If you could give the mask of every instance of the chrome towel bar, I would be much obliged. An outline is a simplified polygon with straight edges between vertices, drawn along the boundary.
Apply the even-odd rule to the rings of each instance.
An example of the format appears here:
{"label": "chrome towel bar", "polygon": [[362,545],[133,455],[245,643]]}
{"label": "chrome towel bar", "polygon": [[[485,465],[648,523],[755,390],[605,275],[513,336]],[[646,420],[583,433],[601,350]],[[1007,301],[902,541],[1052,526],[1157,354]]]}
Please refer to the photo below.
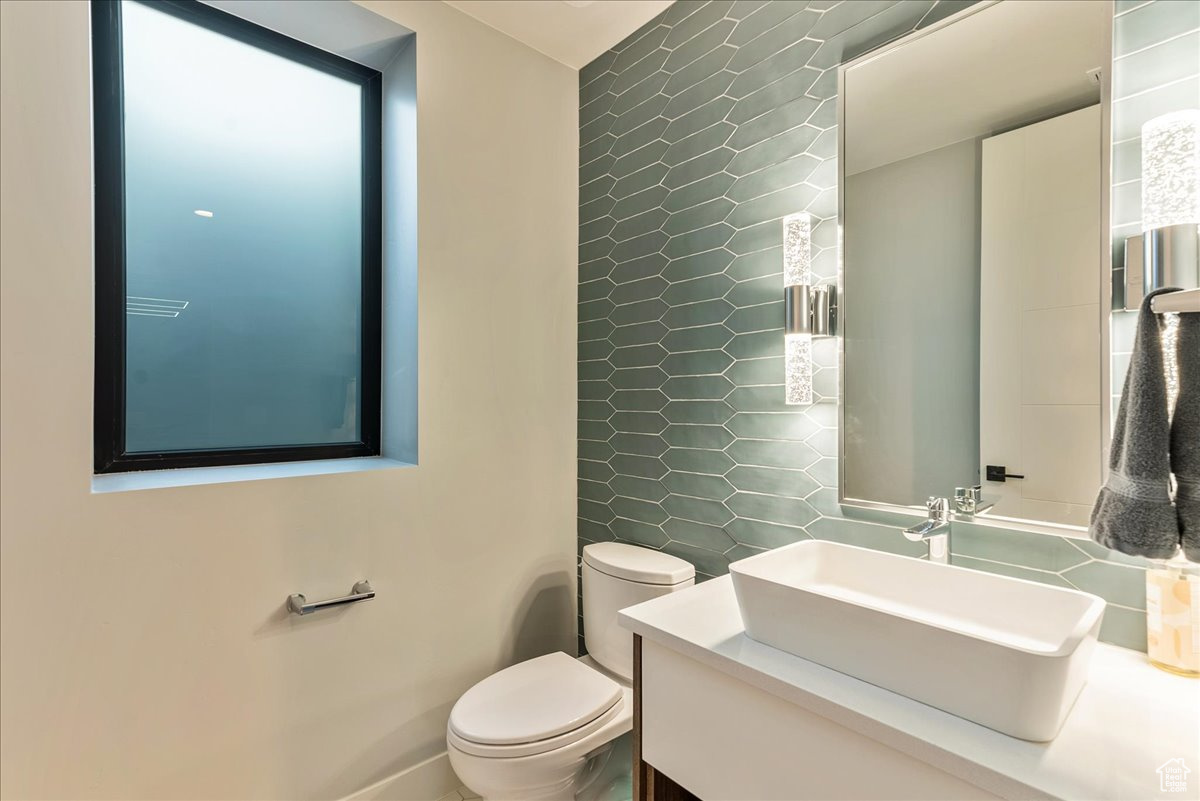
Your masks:
{"label": "chrome towel bar", "polygon": [[364,579],[354,584],[352,588],[352,594],[346,596],[309,603],[303,594],[293,594],[288,597],[287,606],[291,614],[306,615],[324,609],[369,600],[375,597],[375,592],[368,581]]}
{"label": "chrome towel bar", "polygon": [[1159,295],[1153,298],[1151,302],[1152,311],[1156,313],[1200,313],[1200,289],[1194,288]]}

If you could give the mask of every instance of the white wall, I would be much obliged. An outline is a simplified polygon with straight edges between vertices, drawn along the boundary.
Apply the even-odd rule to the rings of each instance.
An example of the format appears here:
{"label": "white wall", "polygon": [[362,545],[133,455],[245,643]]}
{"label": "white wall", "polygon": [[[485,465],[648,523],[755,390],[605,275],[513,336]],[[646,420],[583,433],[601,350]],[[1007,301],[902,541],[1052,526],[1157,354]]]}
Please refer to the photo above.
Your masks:
{"label": "white wall", "polygon": [[[421,464],[419,468],[91,495],[92,296],[88,6],[81,2],[0,2],[2,192],[0,420],[3,432],[0,534],[2,657],[0,792],[5,798],[326,798],[348,793],[440,751],[448,708],[471,682],[521,657],[574,645],[574,518],[577,85],[574,72],[437,2],[371,3],[369,7],[418,32]],[[285,615],[281,602],[293,591],[316,598],[343,593],[364,576],[378,589],[376,601],[301,620]]]}

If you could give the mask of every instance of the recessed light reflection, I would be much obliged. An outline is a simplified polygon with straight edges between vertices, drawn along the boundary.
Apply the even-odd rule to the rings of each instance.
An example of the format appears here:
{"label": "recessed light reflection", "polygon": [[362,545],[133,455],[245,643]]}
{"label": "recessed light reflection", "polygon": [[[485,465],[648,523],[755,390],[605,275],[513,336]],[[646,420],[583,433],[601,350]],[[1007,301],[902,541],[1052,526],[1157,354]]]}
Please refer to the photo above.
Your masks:
{"label": "recessed light reflection", "polygon": [[214,213],[212,211],[200,209],[196,209],[198,210],[194,210],[194,214],[200,217],[206,218],[210,218],[214,217]]}

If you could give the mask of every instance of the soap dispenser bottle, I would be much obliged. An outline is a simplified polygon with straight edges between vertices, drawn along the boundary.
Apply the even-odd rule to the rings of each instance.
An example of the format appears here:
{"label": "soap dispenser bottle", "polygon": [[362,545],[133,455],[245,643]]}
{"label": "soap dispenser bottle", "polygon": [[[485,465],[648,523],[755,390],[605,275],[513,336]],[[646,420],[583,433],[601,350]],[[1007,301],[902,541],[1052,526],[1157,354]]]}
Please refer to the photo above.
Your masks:
{"label": "soap dispenser bottle", "polygon": [[1152,664],[1167,671],[1182,675],[1200,677],[1200,564],[1189,562],[1180,555],[1170,560],[1157,560],[1146,572],[1147,654]]}

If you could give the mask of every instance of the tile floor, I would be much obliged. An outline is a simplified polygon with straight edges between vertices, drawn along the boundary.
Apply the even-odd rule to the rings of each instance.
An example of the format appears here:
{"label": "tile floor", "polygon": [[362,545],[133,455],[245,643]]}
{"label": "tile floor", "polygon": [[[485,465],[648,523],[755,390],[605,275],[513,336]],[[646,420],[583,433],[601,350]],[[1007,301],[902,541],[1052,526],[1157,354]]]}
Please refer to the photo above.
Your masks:
{"label": "tile floor", "polygon": [[480,796],[465,786],[461,786],[460,788],[447,794],[437,801],[472,801],[475,799],[480,799]]}

